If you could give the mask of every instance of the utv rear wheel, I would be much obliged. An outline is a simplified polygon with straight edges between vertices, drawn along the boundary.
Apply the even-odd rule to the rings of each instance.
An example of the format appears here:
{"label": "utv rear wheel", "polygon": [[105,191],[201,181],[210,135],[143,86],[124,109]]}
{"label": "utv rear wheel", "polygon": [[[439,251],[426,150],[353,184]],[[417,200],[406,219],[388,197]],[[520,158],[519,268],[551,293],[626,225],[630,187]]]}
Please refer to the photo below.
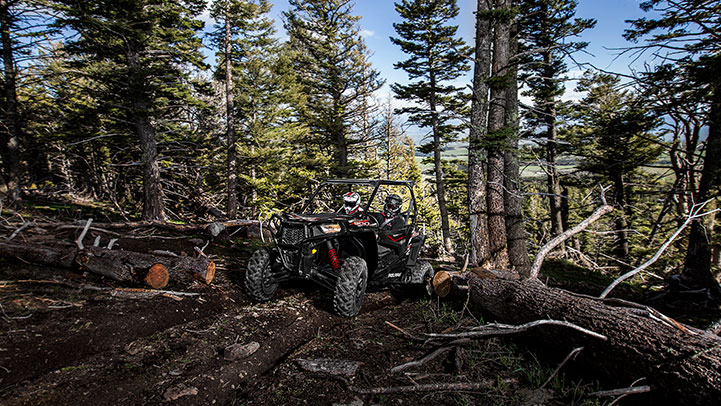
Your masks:
{"label": "utv rear wheel", "polygon": [[334,292],[334,309],[337,314],[344,317],[352,317],[357,315],[360,311],[364,297],[368,279],[368,271],[366,262],[362,258],[353,256],[346,259],[340,269]]}
{"label": "utv rear wheel", "polygon": [[265,249],[259,249],[253,253],[250,259],[246,270],[244,283],[246,291],[251,298],[257,301],[264,302],[269,300],[273,297],[277,290],[278,284],[272,272],[270,253]]}

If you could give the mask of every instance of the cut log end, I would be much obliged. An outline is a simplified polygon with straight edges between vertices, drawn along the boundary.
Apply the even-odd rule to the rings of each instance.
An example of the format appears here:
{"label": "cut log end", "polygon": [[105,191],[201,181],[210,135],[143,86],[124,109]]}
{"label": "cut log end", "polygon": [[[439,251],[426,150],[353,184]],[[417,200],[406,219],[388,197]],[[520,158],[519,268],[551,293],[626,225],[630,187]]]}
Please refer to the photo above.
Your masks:
{"label": "cut log end", "polygon": [[204,280],[207,285],[211,284],[214,278],[216,267],[215,263],[212,261],[210,261],[207,268]]}
{"label": "cut log end", "polygon": [[149,269],[147,274],[145,278],[145,283],[149,286],[155,289],[161,289],[167,286],[169,279],[169,272],[166,266],[160,263],[156,263]]}
{"label": "cut log end", "polygon": [[435,292],[440,298],[446,297],[450,293],[452,285],[452,280],[451,276],[448,272],[444,271],[440,271],[435,274],[432,283]]}

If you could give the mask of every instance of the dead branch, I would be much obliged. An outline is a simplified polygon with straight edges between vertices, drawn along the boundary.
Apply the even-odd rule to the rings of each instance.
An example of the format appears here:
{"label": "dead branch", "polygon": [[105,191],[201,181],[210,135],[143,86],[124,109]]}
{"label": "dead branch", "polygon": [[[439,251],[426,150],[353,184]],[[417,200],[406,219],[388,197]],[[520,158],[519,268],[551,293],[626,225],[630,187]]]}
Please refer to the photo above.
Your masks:
{"label": "dead branch", "polygon": [[35,221],[27,223],[26,223],[21,226],[14,231],[10,236],[6,238],[6,241],[10,241],[14,238],[21,232],[25,229],[31,226],[35,225]]}
{"label": "dead branch", "polygon": [[428,340],[426,340],[410,333],[388,321],[384,322],[389,326],[395,329],[403,334],[403,335],[412,340],[420,342],[424,342]]}
{"label": "dead branch", "polygon": [[556,368],[546,381],[541,385],[539,389],[543,389],[550,383],[553,378],[560,370],[571,358],[575,358],[578,353],[584,349],[584,347],[577,347],[570,352],[566,357]]}
{"label": "dead branch", "polygon": [[636,268],[626,273],[615,280],[602,292],[599,298],[604,298],[619,284],[625,280],[641,272],[656,261],[668,247],[693,220],[720,211],[721,209],[715,209],[708,212],[702,213],[701,212],[704,208],[713,198],[702,203],[693,205],[693,206],[689,211],[688,215],[684,222],[666,241],[656,252],[652,257],[643,264]]}
{"label": "dead branch", "polygon": [[556,247],[572,236],[585,229],[604,215],[612,211],[613,207],[609,205],[603,205],[594,211],[590,216],[574,227],[558,235],[542,247],[537,253],[530,271],[530,278],[537,278],[544,260],[547,255]]}
{"label": "dead branch", "polygon": [[468,331],[457,333],[437,334],[439,333],[426,333],[424,335],[430,338],[452,339],[467,338],[474,338],[490,336],[504,335],[513,334],[526,331],[534,327],[542,325],[553,325],[567,327],[574,329],[596,338],[603,340],[607,340],[606,336],[587,329],[566,321],[556,320],[537,320],[517,326],[497,323],[491,323],[473,328]]}
{"label": "dead branch", "polygon": [[75,242],[77,246],[80,250],[84,249],[84,246],[82,242],[93,220],[92,218],[89,218],[86,223],[84,228],[79,237],[75,241]]}
{"label": "dead branch", "polygon": [[452,391],[477,391],[485,389],[498,382],[494,380],[485,380],[487,381],[476,383],[447,383],[425,384],[407,386],[391,387],[384,387],[365,389],[354,387],[350,387],[351,391],[362,394],[381,394],[398,393],[421,392]]}
{"label": "dead branch", "polygon": [[120,296],[130,298],[151,298],[159,295],[169,297],[175,296],[179,297],[186,296],[195,297],[200,295],[199,293],[174,291],[137,288],[110,288],[111,295],[116,296]]}
{"label": "dead branch", "polygon": [[77,284],[66,281],[56,280],[19,280],[15,281],[4,281],[3,286],[10,285],[16,283],[49,284],[59,285],[71,288],[82,290],[84,290],[115,292],[122,296],[123,295],[130,296],[135,295],[139,297],[144,296],[169,295],[178,296],[189,296],[193,297],[200,296],[201,293],[175,291],[138,288],[122,288],[102,287],[86,284]]}
{"label": "dead branch", "polygon": [[649,392],[651,390],[649,386],[643,384],[643,386],[614,389],[612,390],[601,391],[590,393],[589,396],[602,397],[611,397],[623,395],[636,394]]}
{"label": "dead branch", "polygon": [[442,347],[437,349],[428,355],[418,360],[413,361],[394,367],[389,371],[392,373],[398,373],[403,371],[407,369],[423,365],[435,359],[444,354],[455,347],[449,346],[447,347]]}

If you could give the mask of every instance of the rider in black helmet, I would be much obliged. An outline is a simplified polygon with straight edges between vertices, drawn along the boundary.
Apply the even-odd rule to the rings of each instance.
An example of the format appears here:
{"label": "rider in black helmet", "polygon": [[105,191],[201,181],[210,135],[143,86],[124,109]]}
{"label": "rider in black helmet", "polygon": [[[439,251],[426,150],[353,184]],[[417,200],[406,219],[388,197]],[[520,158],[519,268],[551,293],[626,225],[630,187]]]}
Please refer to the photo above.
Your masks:
{"label": "rider in black helmet", "polygon": [[381,225],[381,229],[395,229],[399,228],[403,226],[405,222],[400,215],[400,211],[402,203],[402,200],[400,196],[396,194],[391,194],[386,197],[384,208],[384,212],[382,213],[384,220]]}

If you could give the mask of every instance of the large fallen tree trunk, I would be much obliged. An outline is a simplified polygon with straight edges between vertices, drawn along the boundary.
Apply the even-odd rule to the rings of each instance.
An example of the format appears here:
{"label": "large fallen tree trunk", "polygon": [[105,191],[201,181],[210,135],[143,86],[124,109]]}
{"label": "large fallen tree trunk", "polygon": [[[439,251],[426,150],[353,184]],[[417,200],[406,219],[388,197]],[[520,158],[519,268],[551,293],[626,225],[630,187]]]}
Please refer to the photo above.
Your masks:
{"label": "large fallen tree trunk", "polygon": [[585,363],[606,376],[628,382],[645,377],[645,383],[652,386],[652,395],[666,404],[689,405],[716,404],[721,397],[721,338],[705,331],[682,325],[647,307],[619,307],[611,306],[598,299],[576,295],[564,290],[548,287],[536,279],[518,280],[495,278],[480,278],[472,276],[469,281],[471,303],[480,308],[483,314],[500,322],[518,324],[540,319],[553,319],[564,320],[607,336],[607,341],[589,339],[583,335],[565,331],[552,331],[550,335],[536,334],[534,338],[547,339],[549,344],[557,347],[563,343],[570,347],[582,344],[585,348],[581,355]]}
{"label": "large fallen tree trunk", "polygon": [[215,263],[203,254],[197,257],[159,255],[120,250],[113,250],[97,247],[87,247],[80,249],[72,245],[50,246],[39,246],[28,244],[20,244],[0,243],[0,256],[16,257],[29,262],[67,268],[77,267],[81,270],[104,276],[120,282],[142,283],[157,289],[164,288],[170,282],[174,284],[188,284],[196,280],[210,284],[214,278],[215,270]]}

